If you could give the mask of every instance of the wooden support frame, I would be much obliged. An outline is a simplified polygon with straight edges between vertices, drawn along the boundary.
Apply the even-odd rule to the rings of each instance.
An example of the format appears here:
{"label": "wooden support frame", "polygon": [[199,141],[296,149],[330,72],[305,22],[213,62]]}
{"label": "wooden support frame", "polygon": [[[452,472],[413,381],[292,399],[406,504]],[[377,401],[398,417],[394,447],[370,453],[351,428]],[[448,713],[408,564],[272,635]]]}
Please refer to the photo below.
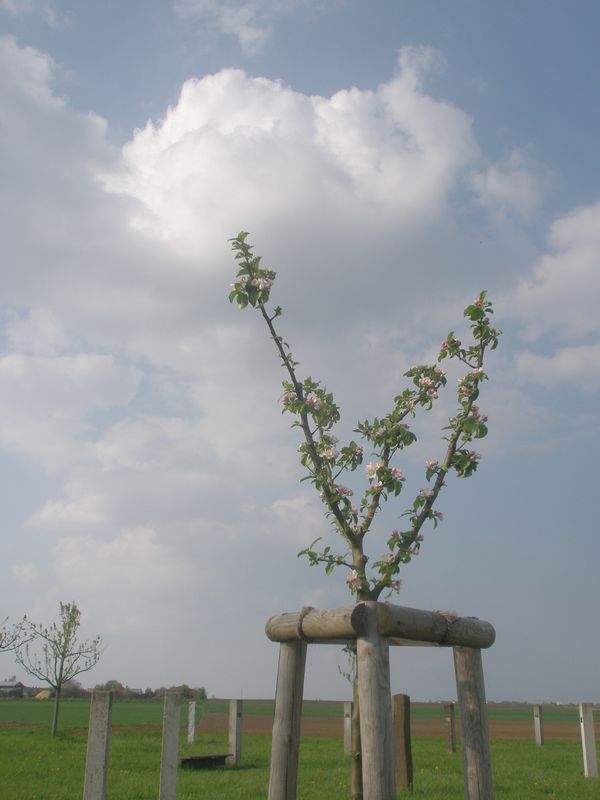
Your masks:
{"label": "wooden support frame", "polygon": [[298,612],[280,614],[269,619],[265,629],[269,640],[280,643],[268,800],[295,800],[299,754],[300,722],[307,643],[347,644],[349,640],[357,641],[358,691],[361,710],[360,725],[362,746],[363,800],[396,800],[396,785],[389,661],[389,645],[452,647],[462,724],[462,745],[465,780],[465,800],[492,800],[493,796],[481,649],[490,647],[495,639],[495,631],[490,623],[471,617],[460,617],[441,611],[426,611],[371,601],[344,608],[320,610],[305,608]]}
{"label": "wooden support frame", "polygon": [[296,800],[297,775],[300,739],[300,727],[307,645],[303,640],[281,642],[280,647],[273,730],[268,800]]}

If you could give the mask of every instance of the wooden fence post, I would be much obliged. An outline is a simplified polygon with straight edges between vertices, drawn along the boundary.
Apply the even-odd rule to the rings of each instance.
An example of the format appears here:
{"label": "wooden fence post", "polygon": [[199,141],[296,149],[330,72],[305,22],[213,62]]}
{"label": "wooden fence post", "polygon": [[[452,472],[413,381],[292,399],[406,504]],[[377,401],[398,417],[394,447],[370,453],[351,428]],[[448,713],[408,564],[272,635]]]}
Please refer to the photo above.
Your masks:
{"label": "wooden fence post", "polygon": [[447,703],[443,705],[444,718],[446,725],[446,744],[448,752],[456,752],[456,735],[455,712],[455,707],[454,703]]}
{"label": "wooden fence post", "polygon": [[343,706],[344,710],[344,753],[348,754],[352,752],[351,736],[352,716],[352,707],[353,705],[351,701],[345,701]]}
{"label": "wooden fence post", "polygon": [[113,693],[93,690],[91,699],[84,787],[83,794],[83,800],[106,800],[106,785],[108,762],[112,704]]}
{"label": "wooden fence post", "polygon": [[396,769],[396,785],[412,789],[413,783],[413,767],[411,741],[410,716],[410,696],[403,694],[397,694],[392,697]]}
{"label": "wooden fence post", "polygon": [[196,726],[196,701],[190,701],[188,707],[188,715],[187,736],[187,740],[188,744],[192,744],[195,740]]}
{"label": "wooden fence post", "polygon": [[583,752],[584,772],[584,777],[598,777],[598,773],[593,714],[593,703],[582,703],[579,705],[580,721],[580,726]]}
{"label": "wooden fence post", "polygon": [[534,728],[535,742],[537,746],[542,746],[544,743],[543,720],[543,714],[541,705],[534,705],[533,708],[534,724]]}
{"label": "wooden fence post", "polygon": [[480,648],[456,646],[453,650],[458,699],[461,718],[461,743],[464,777],[464,792],[465,800],[492,800],[493,796],[492,778],[482,661]]}
{"label": "wooden fence post", "polygon": [[178,692],[166,692],[164,698],[164,706],[161,763],[160,777],[159,800],[176,800],[176,789],[178,761],[181,697]]}
{"label": "wooden fence post", "polygon": [[307,645],[304,640],[282,642],[280,646],[272,742],[268,800],[296,800],[297,777],[300,737],[300,728]]}
{"label": "wooden fence post", "polygon": [[364,631],[357,637],[357,662],[362,754],[363,794],[364,800],[396,800],[396,793],[389,663],[389,642],[379,635],[377,621],[377,604],[374,600],[365,602]]}
{"label": "wooden fence post", "polygon": [[229,705],[229,722],[228,745],[229,755],[227,759],[227,766],[237,768],[241,767],[242,747],[242,726],[243,702],[240,698],[239,700],[230,700]]}

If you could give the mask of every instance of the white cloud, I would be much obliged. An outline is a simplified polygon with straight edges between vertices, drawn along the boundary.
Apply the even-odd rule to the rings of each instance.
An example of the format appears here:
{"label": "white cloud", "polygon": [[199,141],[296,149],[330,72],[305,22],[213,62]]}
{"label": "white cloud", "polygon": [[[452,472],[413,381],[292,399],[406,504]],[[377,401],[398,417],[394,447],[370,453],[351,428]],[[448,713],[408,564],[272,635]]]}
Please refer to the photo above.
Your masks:
{"label": "white cloud", "polygon": [[472,176],[472,185],[481,203],[493,213],[510,213],[527,220],[531,219],[539,207],[543,192],[544,182],[538,170],[522,152],[513,151],[501,163],[491,165],[485,170]]}
{"label": "white cloud", "polygon": [[65,500],[57,501],[49,501],[37,512],[30,517],[28,524],[34,528],[55,531],[63,534],[67,531],[72,530],[79,532],[97,527],[108,522],[108,499],[100,492],[79,476],[68,481],[65,487]]}
{"label": "white cloud", "polygon": [[0,441],[4,446],[31,457],[52,471],[85,457],[85,439],[94,431],[90,417],[94,412],[129,403],[137,390],[141,374],[134,368],[120,365],[112,355],[102,355],[89,353],[48,357],[13,352],[0,357],[0,379],[3,389],[0,398]]}
{"label": "white cloud", "polygon": [[[223,241],[243,223],[257,231],[282,224],[289,229],[301,213],[304,226],[316,228],[326,238],[324,220],[335,238],[349,224],[399,226],[404,230],[413,225],[422,226],[441,211],[462,170],[477,154],[469,117],[451,105],[432,98],[423,91],[423,80],[432,62],[432,51],[412,48],[401,51],[399,74],[375,91],[350,90],[338,92],[330,98],[305,96],[278,82],[262,78],[250,78],[243,71],[230,69],[184,84],[178,101],[158,124],[150,123],[124,147],[124,169],[120,175],[107,175],[107,186],[136,198],[147,210],[132,217],[132,224],[168,241],[187,257],[200,256],[217,236]],[[256,202],[256,187],[260,187],[260,202]]]}
{"label": "white cloud", "polygon": [[53,312],[48,309],[30,309],[25,317],[14,317],[7,323],[6,330],[7,338],[13,350],[40,356],[48,356],[57,355],[68,347],[68,338],[60,321]]}
{"label": "white cloud", "polygon": [[14,564],[11,568],[14,576],[17,581],[22,584],[31,584],[36,580],[39,574],[38,567],[32,562],[26,562],[24,563]]}
{"label": "white cloud", "polygon": [[536,338],[546,334],[563,337],[569,340],[600,334],[600,317],[598,313],[598,304],[600,297],[600,203],[579,208],[554,222],[550,228],[549,241],[551,251],[540,258],[531,277],[521,280],[516,290],[505,301],[512,314],[520,316],[529,337]]}
{"label": "white cloud", "polygon": [[212,24],[219,33],[235,36],[244,52],[249,55],[258,53],[264,46],[272,34],[274,22],[282,15],[310,2],[310,0],[174,0],[175,11],[183,19],[195,19]]}
{"label": "white cloud", "polygon": [[600,389],[600,342],[591,344],[560,348],[550,356],[544,356],[528,351],[518,352],[515,356],[515,363],[520,374],[527,380],[545,386],[556,386],[562,383],[568,384],[573,388],[585,393]]}
{"label": "white cloud", "polygon": [[14,15],[35,14],[40,14],[49,26],[54,27],[63,19],[62,15],[57,14],[54,3],[49,0],[1,0],[0,5],[0,10],[4,10]]}
{"label": "white cloud", "polygon": [[81,606],[92,608],[90,625],[95,626],[102,620],[103,630],[107,633],[122,631],[141,630],[149,631],[153,625],[162,624],[164,611],[160,611],[161,595],[176,588],[187,589],[198,569],[161,542],[155,530],[148,525],[122,530],[111,541],[100,541],[87,536],[70,536],[61,538],[52,549],[52,566],[65,594],[81,599]]}

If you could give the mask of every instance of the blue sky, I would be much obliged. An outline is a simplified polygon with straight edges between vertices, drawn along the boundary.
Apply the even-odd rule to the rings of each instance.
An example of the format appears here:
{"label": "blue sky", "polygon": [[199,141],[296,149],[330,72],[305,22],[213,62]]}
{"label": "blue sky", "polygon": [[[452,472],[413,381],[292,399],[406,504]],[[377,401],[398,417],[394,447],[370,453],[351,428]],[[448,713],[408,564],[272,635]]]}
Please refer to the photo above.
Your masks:
{"label": "blue sky", "polygon": [[[462,330],[461,310],[483,287],[489,290],[505,337],[491,360],[481,406],[491,420],[479,470],[470,481],[451,481],[439,503],[445,522],[427,534],[421,554],[405,571],[398,603],[423,608],[443,608],[491,620],[499,635],[485,662],[488,697],[495,699],[596,701],[600,649],[594,638],[599,548],[594,504],[600,375],[600,216],[597,4],[280,0],[75,3],[46,0],[2,0],[0,11],[0,231],[3,240],[0,373],[0,464],[3,515],[0,617],[50,619],[60,600],[75,599],[82,609],[84,633],[103,635],[107,648],[89,683],[115,678],[134,686],[188,682],[217,695],[269,696],[274,691],[276,651],[262,633],[268,615],[305,606],[334,607],[350,602],[342,573],[328,578],[296,558],[297,551],[328,530],[317,498],[300,479],[296,436],[279,412],[281,371],[258,318],[230,307],[226,296],[235,272],[226,238],[248,228],[258,251],[279,274],[273,299],[285,309],[281,327],[305,373],[325,380],[344,412],[339,436],[349,436],[356,420],[385,412],[411,364],[430,359],[449,329]],[[449,652],[404,651],[393,654],[394,688],[420,699],[452,698],[454,691]],[[439,431],[452,408],[451,396],[418,428],[422,443],[400,465],[414,491],[424,482],[423,461],[439,453]],[[305,691],[309,697],[345,697],[336,648],[314,648]],[[374,560],[405,506],[400,502],[381,515],[370,551]],[[11,655],[0,653],[0,674],[15,672]]]}

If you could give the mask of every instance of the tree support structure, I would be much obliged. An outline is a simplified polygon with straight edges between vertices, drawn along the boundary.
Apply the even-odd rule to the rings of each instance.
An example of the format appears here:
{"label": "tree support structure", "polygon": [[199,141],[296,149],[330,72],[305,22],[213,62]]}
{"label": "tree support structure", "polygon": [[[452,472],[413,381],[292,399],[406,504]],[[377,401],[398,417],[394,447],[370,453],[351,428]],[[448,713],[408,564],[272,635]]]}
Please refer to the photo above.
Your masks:
{"label": "tree support structure", "polygon": [[300,722],[307,644],[347,644],[350,640],[356,643],[364,800],[396,800],[396,788],[389,658],[389,646],[422,646],[453,647],[458,701],[461,714],[461,742],[463,759],[465,800],[493,800],[492,779],[481,650],[490,647],[496,638],[492,624],[473,617],[459,617],[442,611],[426,611],[368,600],[346,608],[320,610],[308,608],[271,617],[266,623],[266,634],[271,641],[278,642],[280,646],[268,800],[295,800],[300,740]]}

